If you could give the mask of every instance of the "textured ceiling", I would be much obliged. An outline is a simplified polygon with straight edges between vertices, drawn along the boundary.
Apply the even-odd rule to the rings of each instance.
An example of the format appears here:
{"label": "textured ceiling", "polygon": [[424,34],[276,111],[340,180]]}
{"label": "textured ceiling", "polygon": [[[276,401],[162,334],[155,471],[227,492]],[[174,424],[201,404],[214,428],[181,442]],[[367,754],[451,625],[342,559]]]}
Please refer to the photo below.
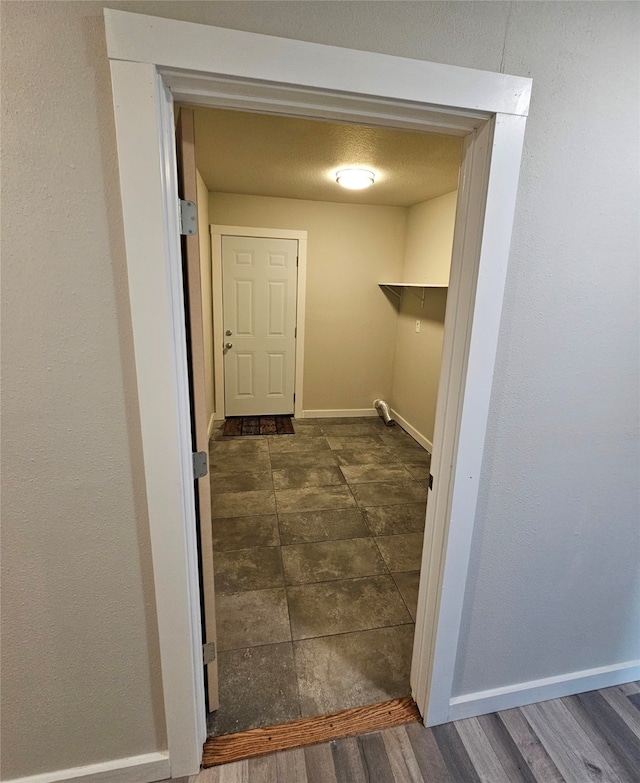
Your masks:
{"label": "textured ceiling", "polygon": [[[397,206],[409,206],[450,192],[457,187],[462,142],[460,138],[409,131],[386,129],[200,107],[195,107],[195,122],[197,166],[210,191],[350,203]],[[335,184],[335,170],[350,166],[368,167],[376,172],[376,183],[364,191],[349,191]]]}

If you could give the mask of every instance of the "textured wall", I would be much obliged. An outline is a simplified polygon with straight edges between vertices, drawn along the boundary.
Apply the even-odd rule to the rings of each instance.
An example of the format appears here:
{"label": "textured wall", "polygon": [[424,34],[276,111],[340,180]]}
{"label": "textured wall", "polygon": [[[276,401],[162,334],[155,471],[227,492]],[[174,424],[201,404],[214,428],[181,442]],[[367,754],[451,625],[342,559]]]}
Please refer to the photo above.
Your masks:
{"label": "textured wall", "polygon": [[391,390],[397,310],[378,286],[379,281],[396,279],[401,273],[406,215],[406,208],[339,204],[313,201],[211,193],[210,198],[210,222],[218,224],[308,230],[308,252],[305,325],[304,410],[370,409],[375,398],[388,396]]}
{"label": "textured wall", "polygon": [[[534,87],[505,299],[457,677],[458,693],[622,661],[637,654],[638,472],[638,126],[638,7],[636,3],[444,2],[108,2],[110,7],[534,77]],[[145,507],[137,488],[143,486],[108,70],[99,2],[2,3],[3,103],[2,163],[3,279],[3,568],[3,777],[9,777],[149,751],[164,746]]]}
{"label": "textured wall", "polygon": [[504,53],[504,71],[533,76],[534,82],[504,304],[471,567],[457,669],[456,691],[464,693],[640,658],[639,570],[640,544],[638,405],[640,397],[639,339],[638,160],[638,4],[623,3],[513,3]]}
{"label": "textured wall", "polygon": [[2,779],[153,751],[165,746],[153,588],[123,242],[120,218],[114,130],[103,28],[97,7],[87,19],[83,5],[10,3],[2,5],[2,425]]}

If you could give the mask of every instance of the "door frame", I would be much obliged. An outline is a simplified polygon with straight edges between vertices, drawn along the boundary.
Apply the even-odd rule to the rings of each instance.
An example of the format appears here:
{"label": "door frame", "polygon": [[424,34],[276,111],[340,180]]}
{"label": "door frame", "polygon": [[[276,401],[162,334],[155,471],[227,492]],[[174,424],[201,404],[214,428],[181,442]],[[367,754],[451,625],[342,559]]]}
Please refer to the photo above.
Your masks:
{"label": "door frame", "polygon": [[197,772],[206,734],[188,392],[173,129],[173,101],[444,133],[465,137],[457,210],[432,463],[434,482],[429,502],[422,570],[429,575],[420,585],[411,680],[413,693],[428,726],[448,721],[452,713],[454,673],[476,509],[503,296],[531,83],[531,79],[105,9],[107,52],[110,61],[133,336],[153,566],[168,751],[172,778]]}
{"label": "door frame", "polygon": [[222,262],[222,236],[228,236],[283,239],[295,239],[298,243],[298,259],[296,293],[296,327],[294,393],[294,418],[301,418],[303,414],[303,386],[307,253],[308,231],[222,225],[212,224],[210,228],[212,253],[213,340],[214,352],[215,402],[215,420],[225,419],[224,371],[224,361],[223,346],[224,340],[223,317]]}

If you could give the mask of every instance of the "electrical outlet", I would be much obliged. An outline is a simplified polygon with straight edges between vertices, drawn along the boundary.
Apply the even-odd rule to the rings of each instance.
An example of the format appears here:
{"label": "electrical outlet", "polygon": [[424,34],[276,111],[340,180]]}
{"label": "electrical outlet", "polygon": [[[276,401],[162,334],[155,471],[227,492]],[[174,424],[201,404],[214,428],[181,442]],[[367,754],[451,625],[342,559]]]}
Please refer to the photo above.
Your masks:
{"label": "electrical outlet", "polygon": [[415,325],[415,332],[418,333],[420,332],[421,328],[421,322],[420,320],[416,320]]}

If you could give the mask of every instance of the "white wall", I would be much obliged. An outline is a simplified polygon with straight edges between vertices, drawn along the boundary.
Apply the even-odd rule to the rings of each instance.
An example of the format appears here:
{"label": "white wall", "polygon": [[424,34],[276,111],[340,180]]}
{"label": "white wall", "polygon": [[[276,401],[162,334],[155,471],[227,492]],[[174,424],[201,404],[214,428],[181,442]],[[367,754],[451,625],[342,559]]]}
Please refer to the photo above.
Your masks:
{"label": "white wall", "polygon": [[[624,661],[638,652],[638,356],[638,7],[636,3],[546,2],[112,2],[107,6],[284,36],[533,77],[534,85],[507,284],[456,679],[459,694]],[[140,494],[143,478],[110,90],[100,2],[2,3],[3,433],[3,536],[2,777],[6,778],[148,752],[165,746],[146,511]]]}
{"label": "white wall", "polygon": [[304,230],[308,231],[304,382],[304,410],[353,410],[372,409],[375,398],[388,396],[391,390],[397,310],[378,286],[378,281],[395,279],[401,274],[407,209],[400,207],[384,207],[228,194],[210,193],[210,218],[212,224],[233,225]]}

